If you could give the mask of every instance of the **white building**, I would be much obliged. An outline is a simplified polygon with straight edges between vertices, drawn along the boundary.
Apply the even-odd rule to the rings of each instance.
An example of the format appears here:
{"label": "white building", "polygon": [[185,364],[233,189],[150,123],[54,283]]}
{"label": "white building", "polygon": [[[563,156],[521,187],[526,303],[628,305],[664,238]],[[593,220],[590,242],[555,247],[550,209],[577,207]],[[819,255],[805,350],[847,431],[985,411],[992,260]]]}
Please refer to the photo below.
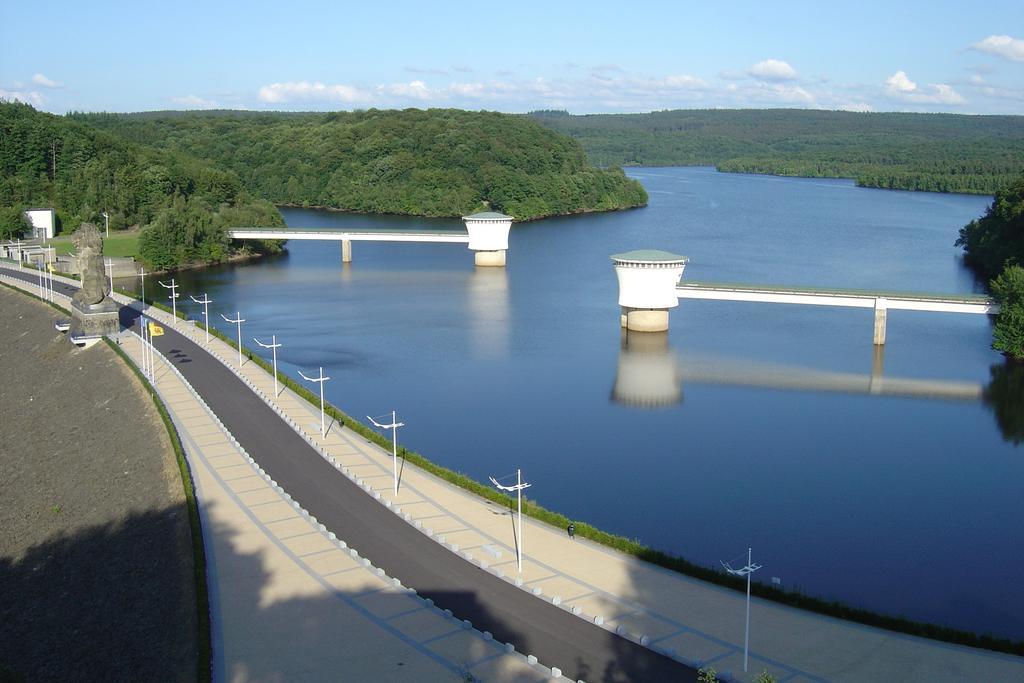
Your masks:
{"label": "white building", "polygon": [[35,239],[51,239],[55,236],[56,226],[56,219],[55,210],[51,208],[33,208],[25,211],[25,215],[32,226],[32,233],[31,237]]}

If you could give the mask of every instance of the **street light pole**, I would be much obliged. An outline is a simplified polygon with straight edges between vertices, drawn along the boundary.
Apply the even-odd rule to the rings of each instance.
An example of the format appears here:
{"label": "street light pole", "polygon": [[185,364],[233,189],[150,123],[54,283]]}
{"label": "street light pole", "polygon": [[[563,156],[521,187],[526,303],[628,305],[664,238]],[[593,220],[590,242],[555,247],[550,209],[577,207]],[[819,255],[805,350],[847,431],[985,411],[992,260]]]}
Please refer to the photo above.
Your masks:
{"label": "street light pole", "polygon": [[255,343],[264,348],[272,348],[274,376],[274,384],[275,382],[274,392],[275,398],[279,395],[278,382],[278,376],[276,354],[276,349],[282,345],[276,342],[276,335],[272,335],[272,340],[271,344],[264,344],[254,337],[253,339]]}
{"label": "street light pole", "polygon": [[392,424],[382,424],[377,422],[371,417],[367,416],[372,423],[379,428],[393,430],[393,465],[394,487],[394,495],[398,495],[398,481],[397,458],[397,428],[405,425],[397,421],[396,411],[392,411]]}
{"label": "street light pole", "polygon": [[236,319],[231,319],[221,314],[223,319],[227,322],[237,324],[238,344],[239,369],[242,365],[242,349],[240,325],[246,320],[240,318],[240,312],[236,312]]}
{"label": "street light pole", "polygon": [[305,380],[312,382],[318,383],[320,387],[321,417],[321,429],[322,439],[325,439],[326,433],[324,403],[324,390],[323,388],[324,382],[330,379],[330,377],[324,377],[322,367],[319,367],[319,376],[316,378],[312,378],[305,375],[300,370],[299,373]]}
{"label": "street light pole", "polygon": [[172,292],[169,296],[172,302],[172,324],[176,329],[176,323],[177,319],[176,312],[176,300],[179,296],[176,291],[177,285],[174,278],[172,278],[170,286],[162,281],[158,281],[160,285],[168,289]]}
{"label": "street light pole", "polygon": [[209,344],[209,327],[208,308],[208,304],[213,302],[209,299],[205,293],[202,300],[198,299],[191,295],[189,296],[193,301],[204,305],[204,311],[203,313],[205,322],[204,323],[205,330],[206,332],[205,343],[208,348]]}
{"label": "street light pole", "polygon": [[141,279],[141,296],[142,310],[145,310],[146,306],[145,295],[145,290],[144,279],[146,274],[144,270],[144,266],[140,266],[140,271],[139,275]]}
{"label": "street light pole", "polygon": [[110,239],[109,238],[109,214],[106,210],[102,214],[105,220],[105,226],[106,238]]}
{"label": "street light pole", "polygon": [[749,629],[750,609],[751,574],[761,568],[761,565],[752,564],[752,551],[748,547],[748,561],[746,566],[738,569],[732,569],[728,563],[722,563],[728,573],[739,576],[746,576],[747,580],[746,599],[746,620],[745,631],[744,654],[744,673],[748,670]]}
{"label": "street light pole", "polygon": [[522,568],[522,490],[531,486],[531,484],[522,482],[521,475],[521,470],[517,468],[517,484],[513,486],[505,486],[501,484],[493,477],[489,477],[491,482],[499,489],[503,491],[517,491],[518,515],[517,538],[516,542],[517,550],[517,565],[518,571],[521,575]]}

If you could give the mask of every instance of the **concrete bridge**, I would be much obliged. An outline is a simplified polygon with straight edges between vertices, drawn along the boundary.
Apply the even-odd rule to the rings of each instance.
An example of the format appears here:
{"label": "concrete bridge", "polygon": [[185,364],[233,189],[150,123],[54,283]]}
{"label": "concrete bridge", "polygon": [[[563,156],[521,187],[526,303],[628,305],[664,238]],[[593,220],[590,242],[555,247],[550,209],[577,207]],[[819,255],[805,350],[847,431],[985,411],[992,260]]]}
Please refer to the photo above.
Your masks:
{"label": "concrete bridge", "polygon": [[668,309],[678,306],[678,299],[703,299],[866,308],[874,309],[874,345],[884,345],[886,336],[887,311],[891,309],[992,315],[998,312],[998,306],[989,296],[969,294],[942,294],[872,290],[843,289],[680,281],[687,261],[686,257],[655,250],[642,250],[612,256],[620,286],[621,325],[630,331],[663,331],[668,329]]}
{"label": "concrete bridge", "polygon": [[473,251],[475,264],[479,266],[505,266],[508,246],[508,235],[514,218],[495,212],[481,212],[463,218],[467,232],[430,230],[400,230],[378,229],[356,230],[266,228],[234,228],[227,232],[232,239],[245,239],[320,240],[341,242],[342,262],[352,262],[352,241],[402,242],[457,243],[467,244],[469,249]]}

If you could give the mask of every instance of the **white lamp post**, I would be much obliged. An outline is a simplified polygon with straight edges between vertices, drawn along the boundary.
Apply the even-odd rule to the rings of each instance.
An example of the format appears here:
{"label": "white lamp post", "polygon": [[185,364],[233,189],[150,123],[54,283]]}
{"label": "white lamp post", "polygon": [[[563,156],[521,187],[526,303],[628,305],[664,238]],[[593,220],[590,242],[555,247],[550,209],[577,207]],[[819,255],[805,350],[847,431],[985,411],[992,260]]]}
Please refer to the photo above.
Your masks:
{"label": "white lamp post", "polygon": [[404,426],[404,423],[397,422],[396,411],[392,411],[392,424],[383,424],[379,423],[371,417],[367,416],[372,423],[379,428],[393,430],[393,464],[394,486],[394,495],[397,496],[398,490],[397,452],[397,428]]}
{"label": "white lamp post", "polygon": [[324,382],[331,378],[323,375],[322,366],[319,369],[319,376],[316,378],[312,378],[305,375],[300,370],[299,373],[305,380],[312,382],[318,383],[320,387],[321,417],[321,429],[322,439],[326,437],[326,430],[324,412],[324,392],[323,388]]}
{"label": "white lamp post", "polygon": [[109,213],[105,211],[102,214],[105,220],[105,226],[106,238],[109,238]]}
{"label": "white lamp post", "polygon": [[746,611],[745,641],[744,644],[744,673],[748,670],[749,623],[750,615],[750,604],[751,574],[761,568],[761,565],[754,564],[751,559],[752,551],[748,547],[748,561],[746,566],[738,569],[732,569],[729,563],[721,563],[728,573],[739,576],[746,576],[747,580]]}
{"label": "white lamp post", "polygon": [[231,319],[221,314],[223,319],[227,322],[237,324],[238,344],[239,369],[242,365],[242,350],[240,324],[246,320],[240,318],[240,313],[236,311],[236,319]]}
{"label": "white lamp post", "polygon": [[275,398],[279,395],[278,382],[278,376],[276,354],[276,349],[282,345],[276,342],[276,335],[272,335],[272,340],[271,344],[264,344],[254,337],[253,339],[255,343],[264,348],[268,348],[272,349],[273,360],[274,378],[275,387],[274,390]]}
{"label": "white lamp post", "polygon": [[139,276],[141,279],[141,296],[142,310],[145,310],[146,306],[145,297],[145,290],[144,279],[146,274],[144,271],[144,266],[140,266],[140,271]]}
{"label": "white lamp post", "polygon": [[153,351],[152,336],[152,332],[150,328],[150,321],[144,316],[140,316],[139,320],[142,330],[141,339],[142,337],[143,371],[144,375],[149,379],[151,383],[155,384],[155,375]]}
{"label": "white lamp post", "polygon": [[145,316],[139,316],[140,336],[142,343],[142,370],[145,377],[149,378],[148,365],[148,354],[146,346],[146,321]]}
{"label": "white lamp post", "polygon": [[490,477],[491,482],[500,490],[505,491],[517,491],[518,511],[517,544],[517,564],[518,572],[522,573],[522,507],[521,502],[522,490],[531,486],[531,484],[522,482],[521,477],[521,470],[517,468],[517,484],[513,486],[505,486],[501,484],[494,478]]}
{"label": "white lamp post", "polygon": [[172,324],[176,329],[176,323],[177,319],[176,312],[176,300],[179,296],[176,291],[177,285],[174,278],[172,278],[170,286],[162,281],[158,281],[160,285],[171,290],[171,293],[168,298],[170,298],[172,302]]}
{"label": "white lamp post", "polygon": [[202,300],[198,299],[191,295],[190,298],[197,303],[203,304],[204,308],[203,314],[204,316],[204,325],[206,333],[205,342],[206,346],[209,346],[209,327],[208,308],[208,304],[213,302],[209,299],[205,293]]}

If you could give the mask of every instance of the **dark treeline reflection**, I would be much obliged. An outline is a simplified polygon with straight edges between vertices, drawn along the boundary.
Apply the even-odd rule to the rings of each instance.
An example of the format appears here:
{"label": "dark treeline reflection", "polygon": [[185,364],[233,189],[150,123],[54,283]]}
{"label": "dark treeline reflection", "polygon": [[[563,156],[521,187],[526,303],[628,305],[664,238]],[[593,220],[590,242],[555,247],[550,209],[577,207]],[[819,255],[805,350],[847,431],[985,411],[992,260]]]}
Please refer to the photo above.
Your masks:
{"label": "dark treeline reflection", "polygon": [[991,409],[1004,440],[1018,446],[1024,442],[1024,364],[1009,362],[994,365],[990,368],[991,380],[983,392],[983,403]]}

